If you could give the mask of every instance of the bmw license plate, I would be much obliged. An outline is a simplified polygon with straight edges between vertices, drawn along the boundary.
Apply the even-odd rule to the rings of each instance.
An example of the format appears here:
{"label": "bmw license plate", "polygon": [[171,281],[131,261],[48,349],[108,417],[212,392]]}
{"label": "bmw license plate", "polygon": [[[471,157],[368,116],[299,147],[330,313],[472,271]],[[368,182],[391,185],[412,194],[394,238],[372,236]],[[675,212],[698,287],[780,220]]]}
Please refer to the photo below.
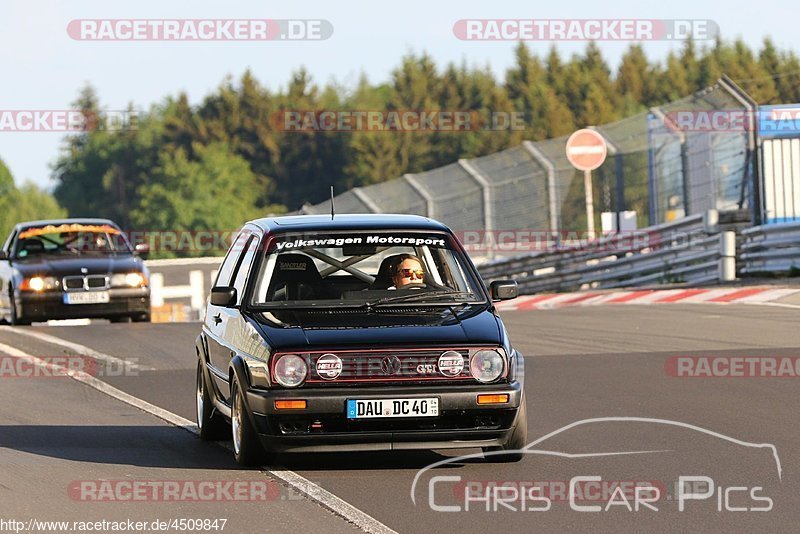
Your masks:
{"label": "bmw license plate", "polygon": [[63,297],[64,304],[101,304],[110,302],[110,295],[108,291],[91,291],[89,292],[85,292],[65,293]]}
{"label": "bmw license plate", "polygon": [[439,399],[435,397],[427,398],[381,399],[359,400],[347,399],[347,419],[386,418],[409,417],[437,417],[439,413]]}

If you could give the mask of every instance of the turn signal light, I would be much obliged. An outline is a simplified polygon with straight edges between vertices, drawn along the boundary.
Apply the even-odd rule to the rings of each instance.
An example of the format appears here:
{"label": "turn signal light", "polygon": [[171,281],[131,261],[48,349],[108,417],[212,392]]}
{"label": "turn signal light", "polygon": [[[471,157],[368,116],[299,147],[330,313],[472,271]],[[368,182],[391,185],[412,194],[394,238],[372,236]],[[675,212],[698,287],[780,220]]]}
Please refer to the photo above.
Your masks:
{"label": "turn signal light", "polygon": [[504,404],[509,402],[509,394],[484,394],[482,395],[478,395],[477,400],[477,404]]}
{"label": "turn signal light", "polygon": [[274,403],[276,410],[291,409],[305,409],[307,406],[307,400],[275,400]]}

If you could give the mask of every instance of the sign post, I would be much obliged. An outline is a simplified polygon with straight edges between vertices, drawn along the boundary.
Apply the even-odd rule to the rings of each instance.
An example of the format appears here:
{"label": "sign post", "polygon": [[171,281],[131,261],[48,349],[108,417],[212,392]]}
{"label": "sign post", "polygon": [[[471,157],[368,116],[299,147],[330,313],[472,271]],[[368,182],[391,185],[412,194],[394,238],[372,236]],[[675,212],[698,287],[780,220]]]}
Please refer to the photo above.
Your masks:
{"label": "sign post", "polygon": [[605,160],[607,153],[607,146],[603,137],[595,131],[590,129],[580,129],[572,134],[568,139],[566,145],[566,157],[575,168],[584,172],[585,201],[587,218],[587,231],[592,240],[595,234],[593,202],[593,193],[591,171],[601,166]]}

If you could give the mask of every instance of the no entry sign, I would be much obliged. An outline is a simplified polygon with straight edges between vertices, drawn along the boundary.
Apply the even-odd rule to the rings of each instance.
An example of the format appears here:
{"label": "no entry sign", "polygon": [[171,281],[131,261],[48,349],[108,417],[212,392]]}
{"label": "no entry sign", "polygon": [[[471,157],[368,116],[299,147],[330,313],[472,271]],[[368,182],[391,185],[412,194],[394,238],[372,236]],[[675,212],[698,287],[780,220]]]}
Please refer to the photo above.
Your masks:
{"label": "no entry sign", "polygon": [[586,171],[590,171],[595,169],[602,165],[605,160],[607,153],[607,147],[605,141],[601,135],[590,129],[580,129],[572,134],[568,139],[566,145],[566,155],[570,163],[579,170]]}

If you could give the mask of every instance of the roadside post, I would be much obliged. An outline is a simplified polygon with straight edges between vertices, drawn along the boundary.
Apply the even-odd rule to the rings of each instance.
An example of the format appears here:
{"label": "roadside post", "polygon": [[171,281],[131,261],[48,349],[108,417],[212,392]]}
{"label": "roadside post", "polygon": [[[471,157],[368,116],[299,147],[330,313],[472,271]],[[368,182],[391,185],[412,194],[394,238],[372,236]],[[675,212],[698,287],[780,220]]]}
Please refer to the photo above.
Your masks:
{"label": "roadside post", "polygon": [[594,239],[595,235],[593,200],[593,192],[591,171],[596,169],[604,163],[607,153],[607,146],[603,137],[595,131],[590,129],[579,129],[568,138],[566,145],[566,157],[575,168],[584,172],[585,201],[587,220],[587,232],[590,239]]}

